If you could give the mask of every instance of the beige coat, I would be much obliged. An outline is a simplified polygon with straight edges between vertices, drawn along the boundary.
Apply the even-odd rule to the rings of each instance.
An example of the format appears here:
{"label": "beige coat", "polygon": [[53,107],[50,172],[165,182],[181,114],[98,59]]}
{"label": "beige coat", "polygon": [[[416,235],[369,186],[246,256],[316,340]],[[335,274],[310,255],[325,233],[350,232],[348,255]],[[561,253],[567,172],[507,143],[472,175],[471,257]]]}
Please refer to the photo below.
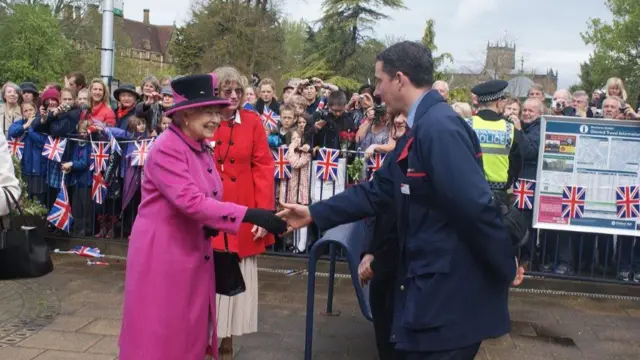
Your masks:
{"label": "beige coat", "polygon": [[5,104],[0,104],[0,123],[1,131],[5,136],[7,133],[9,128],[13,122],[21,118],[20,107],[18,106],[17,108],[9,110]]}

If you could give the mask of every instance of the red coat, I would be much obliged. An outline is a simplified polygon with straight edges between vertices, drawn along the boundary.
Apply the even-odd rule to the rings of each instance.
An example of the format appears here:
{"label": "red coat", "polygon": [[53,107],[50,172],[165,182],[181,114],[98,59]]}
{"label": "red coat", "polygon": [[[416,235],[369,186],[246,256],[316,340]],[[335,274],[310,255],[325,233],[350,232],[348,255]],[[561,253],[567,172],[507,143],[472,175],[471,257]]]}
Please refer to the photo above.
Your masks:
{"label": "red coat", "polygon": [[[239,116],[240,122],[236,121],[223,122],[214,135],[215,147],[216,166],[223,183],[223,201],[246,206],[268,209],[275,209],[274,159],[269,148],[260,116],[255,112],[244,110],[239,110]],[[216,237],[212,238],[213,249],[224,250],[224,238],[226,234],[229,251],[237,253],[242,258],[264,253],[266,247],[274,244],[274,237],[270,234],[254,242],[251,230],[253,225],[243,222],[237,236],[223,233]]]}

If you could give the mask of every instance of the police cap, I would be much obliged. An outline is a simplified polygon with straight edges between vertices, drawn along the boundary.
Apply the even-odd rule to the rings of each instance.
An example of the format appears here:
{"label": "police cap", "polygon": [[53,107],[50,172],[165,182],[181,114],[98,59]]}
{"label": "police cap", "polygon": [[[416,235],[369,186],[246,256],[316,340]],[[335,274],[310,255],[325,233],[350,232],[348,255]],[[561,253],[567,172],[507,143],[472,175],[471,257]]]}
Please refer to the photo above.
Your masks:
{"label": "police cap", "polygon": [[479,103],[485,103],[499,100],[501,98],[505,96],[505,90],[508,86],[508,82],[503,80],[492,80],[477,85],[472,88],[471,92],[476,95]]}

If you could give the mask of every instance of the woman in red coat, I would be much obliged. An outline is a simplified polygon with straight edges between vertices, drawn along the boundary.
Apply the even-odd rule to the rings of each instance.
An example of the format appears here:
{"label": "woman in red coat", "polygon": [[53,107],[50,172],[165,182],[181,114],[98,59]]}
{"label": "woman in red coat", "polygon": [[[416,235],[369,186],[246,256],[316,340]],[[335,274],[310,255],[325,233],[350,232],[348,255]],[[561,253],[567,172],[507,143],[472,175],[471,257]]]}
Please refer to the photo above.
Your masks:
{"label": "woman in red coat", "polygon": [[[216,131],[212,139],[215,143],[216,166],[223,182],[223,201],[264,209],[275,209],[274,180],[274,161],[269,148],[260,116],[256,112],[242,109],[243,93],[247,85],[238,71],[228,66],[214,70],[217,76],[219,96],[231,101],[232,105],[222,111],[222,124]],[[267,246],[274,245],[274,238],[261,228],[247,224],[242,224],[237,236],[221,232],[212,242],[215,250],[227,250],[238,254],[241,260],[240,265],[246,285],[246,292],[232,297],[217,295],[217,304],[219,311],[217,321],[218,337],[223,339],[220,348],[221,355],[227,355],[233,352],[231,337],[249,333],[257,332],[258,314],[258,298],[257,255],[264,253]]]}

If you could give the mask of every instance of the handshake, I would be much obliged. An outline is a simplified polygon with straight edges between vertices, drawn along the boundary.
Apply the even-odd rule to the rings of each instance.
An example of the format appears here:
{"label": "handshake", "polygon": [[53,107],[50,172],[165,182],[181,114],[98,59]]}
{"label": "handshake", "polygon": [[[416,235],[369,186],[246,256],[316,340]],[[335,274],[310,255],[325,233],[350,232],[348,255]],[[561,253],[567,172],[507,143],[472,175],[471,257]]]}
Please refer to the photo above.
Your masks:
{"label": "handshake", "polygon": [[275,214],[269,210],[254,208],[248,209],[242,221],[255,225],[253,232],[256,238],[264,236],[263,231],[278,235],[288,233],[292,231],[306,226],[312,223],[312,218],[308,206],[295,204],[281,203],[283,210]]}

